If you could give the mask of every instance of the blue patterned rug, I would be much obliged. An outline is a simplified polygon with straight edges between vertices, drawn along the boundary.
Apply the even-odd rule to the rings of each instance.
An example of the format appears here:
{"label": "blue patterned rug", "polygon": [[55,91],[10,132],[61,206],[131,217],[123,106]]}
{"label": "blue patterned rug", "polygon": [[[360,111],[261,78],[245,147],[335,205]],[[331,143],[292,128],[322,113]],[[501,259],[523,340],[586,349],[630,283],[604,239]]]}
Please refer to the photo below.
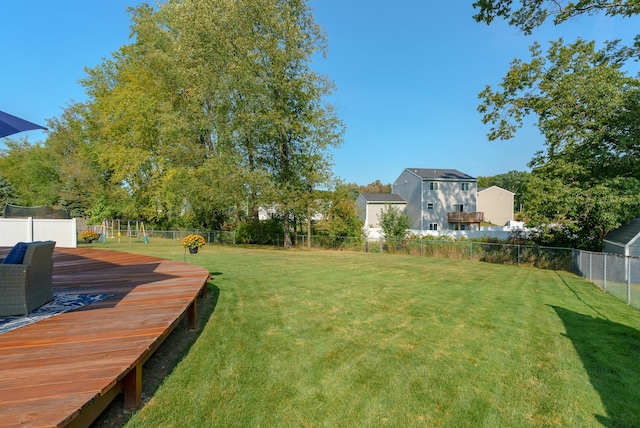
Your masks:
{"label": "blue patterned rug", "polygon": [[110,293],[96,294],[54,293],[54,299],[50,302],[37,309],[33,312],[27,315],[3,317],[0,317],[0,334],[28,325],[41,320],[97,302],[98,302],[114,295]]}

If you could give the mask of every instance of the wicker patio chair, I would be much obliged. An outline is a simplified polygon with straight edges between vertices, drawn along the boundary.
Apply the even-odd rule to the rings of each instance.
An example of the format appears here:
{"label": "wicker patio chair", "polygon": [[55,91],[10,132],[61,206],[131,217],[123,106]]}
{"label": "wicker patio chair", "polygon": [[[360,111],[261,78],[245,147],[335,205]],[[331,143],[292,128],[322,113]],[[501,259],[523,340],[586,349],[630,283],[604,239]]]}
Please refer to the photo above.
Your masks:
{"label": "wicker patio chair", "polygon": [[41,242],[29,243],[22,264],[0,264],[0,316],[22,315],[29,313],[53,299],[52,277],[53,265],[52,257],[55,244],[54,240]]}

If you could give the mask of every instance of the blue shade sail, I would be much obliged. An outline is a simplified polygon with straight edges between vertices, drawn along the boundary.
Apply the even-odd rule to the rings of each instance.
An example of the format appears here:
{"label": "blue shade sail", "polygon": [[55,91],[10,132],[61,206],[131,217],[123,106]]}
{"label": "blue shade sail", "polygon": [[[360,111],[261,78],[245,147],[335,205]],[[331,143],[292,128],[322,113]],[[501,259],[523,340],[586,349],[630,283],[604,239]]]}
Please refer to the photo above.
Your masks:
{"label": "blue shade sail", "polygon": [[17,117],[4,112],[0,111],[0,138],[17,133],[25,131],[34,130],[38,129],[47,130],[47,128],[33,123]]}

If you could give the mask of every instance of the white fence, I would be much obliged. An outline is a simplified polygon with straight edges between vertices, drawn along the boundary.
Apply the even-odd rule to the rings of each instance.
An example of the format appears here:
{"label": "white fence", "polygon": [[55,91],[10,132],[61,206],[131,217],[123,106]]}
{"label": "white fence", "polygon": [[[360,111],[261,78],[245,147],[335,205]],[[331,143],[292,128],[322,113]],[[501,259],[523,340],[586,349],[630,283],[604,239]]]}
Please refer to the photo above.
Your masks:
{"label": "white fence", "polygon": [[633,306],[640,310],[640,258],[615,254],[591,252],[579,250],[573,250],[573,267],[576,273],[585,279],[593,283],[606,292]]}
{"label": "white fence", "polygon": [[[450,229],[433,231],[417,230],[411,230],[409,234],[415,236],[427,236],[440,237],[444,236],[456,239],[466,238],[469,239],[489,237],[504,240],[508,239],[515,232],[524,230],[520,228],[513,228],[506,226],[483,226],[478,230],[448,230]],[[384,234],[381,228],[375,228],[365,227],[364,231],[367,237],[371,239],[376,239],[383,238]]]}
{"label": "white fence", "polygon": [[28,218],[0,218],[0,246],[12,246],[19,242],[27,242],[51,240],[56,242],[57,247],[73,248],[77,247],[77,226],[76,219],[35,219],[30,217]]}

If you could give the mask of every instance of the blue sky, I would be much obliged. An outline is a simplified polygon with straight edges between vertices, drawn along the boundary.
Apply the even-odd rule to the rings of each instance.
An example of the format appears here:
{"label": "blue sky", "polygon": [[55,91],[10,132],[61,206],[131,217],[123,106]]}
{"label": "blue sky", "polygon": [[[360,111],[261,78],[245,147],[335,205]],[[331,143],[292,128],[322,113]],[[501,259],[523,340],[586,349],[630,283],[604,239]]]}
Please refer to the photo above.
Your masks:
{"label": "blue sky", "polygon": [[[528,58],[528,46],[536,40],[543,44],[563,36],[568,42],[579,36],[600,41],[621,38],[628,43],[640,27],[640,18],[613,19],[602,16],[582,17],[558,27],[547,25],[532,36],[526,36],[498,20],[490,26],[473,21],[472,1],[454,0],[435,2],[420,0],[400,0],[393,2],[377,0],[312,0],[314,16],[327,32],[329,49],[327,59],[316,60],[313,67],[329,76],[338,88],[331,99],[346,127],[344,143],[334,154],[334,173],[347,182],[367,184],[377,179],[391,184],[406,167],[458,169],[473,176],[495,175],[513,170],[523,171],[534,153],[543,148],[543,139],[532,125],[520,131],[514,140],[491,142],[485,137],[489,128],[481,123],[477,94],[488,84],[494,86],[499,83],[514,58]],[[0,2],[0,13],[5,40],[0,75],[0,110],[43,125],[46,119],[58,116],[69,102],[84,100],[84,91],[77,81],[84,77],[84,67],[93,67],[129,41],[129,18],[124,9],[142,2],[131,0],[41,2],[34,0]],[[17,135],[33,142],[46,138],[43,132],[33,131]]]}

